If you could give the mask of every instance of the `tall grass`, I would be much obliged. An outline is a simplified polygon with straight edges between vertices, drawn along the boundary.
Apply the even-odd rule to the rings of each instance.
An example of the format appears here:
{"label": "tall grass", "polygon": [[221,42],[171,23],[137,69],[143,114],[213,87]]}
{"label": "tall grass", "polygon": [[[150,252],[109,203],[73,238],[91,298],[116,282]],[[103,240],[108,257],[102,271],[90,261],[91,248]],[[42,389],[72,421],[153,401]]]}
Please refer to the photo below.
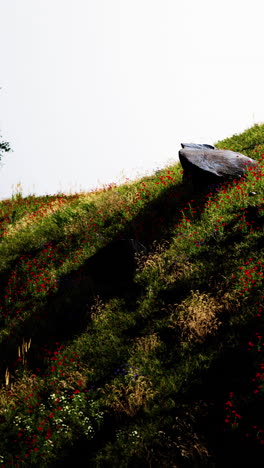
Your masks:
{"label": "tall grass", "polygon": [[[261,409],[263,405],[263,274],[264,270],[263,241],[263,185],[264,125],[256,125],[241,134],[216,143],[217,147],[239,151],[259,161],[259,170],[252,169],[241,180],[195,195],[190,184],[182,181],[181,164],[167,166],[156,174],[117,187],[109,185],[95,192],[37,197],[33,195],[23,197],[21,191],[0,203],[0,384],[0,466],[34,466],[38,467],[63,466],[72,462],[97,467],[112,466],[221,467],[263,457],[264,431]],[[130,285],[119,294],[98,292],[97,286],[85,271],[85,260],[113,240],[122,238],[139,239],[148,249],[148,255],[138,255],[133,289]],[[256,221],[249,218],[248,209],[255,206],[258,211]]]}

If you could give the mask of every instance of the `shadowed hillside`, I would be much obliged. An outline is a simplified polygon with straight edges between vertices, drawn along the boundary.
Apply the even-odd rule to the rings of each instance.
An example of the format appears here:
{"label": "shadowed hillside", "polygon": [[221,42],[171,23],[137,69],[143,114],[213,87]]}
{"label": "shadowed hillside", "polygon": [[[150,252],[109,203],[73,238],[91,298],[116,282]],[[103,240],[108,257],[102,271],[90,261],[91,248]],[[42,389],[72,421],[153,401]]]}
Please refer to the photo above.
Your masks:
{"label": "shadowed hillside", "polygon": [[263,466],[264,451],[263,397],[264,392],[263,375],[264,341],[263,337],[264,209],[263,187],[264,125],[255,125],[243,133],[215,143],[216,147],[240,152],[258,162],[258,170],[252,169],[238,180],[195,192],[191,183],[183,178],[183,170],[179,162],[153,174],[117,187],[104,187],[95,192],[24,198],[19,193],[0,204],[0,466],[35,467],[83,466],[96,467],[160,467],[183,468]]}

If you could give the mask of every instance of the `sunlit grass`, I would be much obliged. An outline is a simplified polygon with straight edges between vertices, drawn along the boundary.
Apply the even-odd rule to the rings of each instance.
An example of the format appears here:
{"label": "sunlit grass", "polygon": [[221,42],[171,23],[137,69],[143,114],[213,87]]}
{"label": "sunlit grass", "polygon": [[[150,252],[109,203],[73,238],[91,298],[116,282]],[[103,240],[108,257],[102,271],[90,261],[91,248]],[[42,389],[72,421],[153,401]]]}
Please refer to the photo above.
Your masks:
{"label": "sunlit grass", "polygon": [[[263,186],[264,126],[255,126],[242,134],[217,143],[218,147],[239,151],[259,161],[259,170],[249,170],[246,176],[216,190],[195,196],[189,183],[182,183],[182,170],[179,164],[171,165],[153,175],[116,187],[111,185],[92,193],[61,194],[41,197],[30,196],[23,198],[21,192],[0,203],[0,316],[1,385],[0,396],[0,466],[51,466],[81,439],[85,441],[86,466],[120,466],[120,456],[124,465],[143,466],[183,466],[186,461],[197,466],[207,466],[216,455],[216,447],[210,445],[210,434],[196,429],[209,416],[213,405],[222,411],[222,420],[217,422],[227,434],[235,432],[244,441],[248,439],[260,446],[264,443],[263,424],[258,411],[263,403],[263,281],[264,267],[262,226],[247,221],[247,206],[259,206],[259,216],[263,216]],[[88,258],[112,240],[119,238],[136,238],[149,248],[149,255],[139,255],[134,282],[141,286],[141,294],[124,291],[124,297],[87,296],[86,309],[78,301],[94,284],[81,272],[79,281],[73,280],[63,296],[53,301],[63,275],[79,269]],[[230,352],[247,355],[247,365],[230,369]],[[76,329],[64,325],[71,310],[79,321]],[[226,371],[214,385],[216,362]],[[202,395],[210,385],[213,396],[196,397],[197,390]],[[48,320],[53,320],[51,329],[46,327]]]}

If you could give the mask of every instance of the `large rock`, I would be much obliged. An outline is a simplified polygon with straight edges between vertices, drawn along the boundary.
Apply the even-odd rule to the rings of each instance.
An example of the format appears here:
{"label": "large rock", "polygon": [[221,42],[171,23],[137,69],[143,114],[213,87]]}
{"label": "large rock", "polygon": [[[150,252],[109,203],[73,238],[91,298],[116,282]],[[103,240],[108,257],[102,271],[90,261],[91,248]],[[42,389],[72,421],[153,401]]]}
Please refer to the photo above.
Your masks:
{"label": "large rock", "polygon": [[190,178],[196,188],[212,184],[218,184],[225,181],[242,177],[250,167],[257,166],[258,163],[254,160],[239,153],[234,151],[218,149],[206,144],[182,143],[182,148],[179,152],[179,159],[184,171],[184,180]]}

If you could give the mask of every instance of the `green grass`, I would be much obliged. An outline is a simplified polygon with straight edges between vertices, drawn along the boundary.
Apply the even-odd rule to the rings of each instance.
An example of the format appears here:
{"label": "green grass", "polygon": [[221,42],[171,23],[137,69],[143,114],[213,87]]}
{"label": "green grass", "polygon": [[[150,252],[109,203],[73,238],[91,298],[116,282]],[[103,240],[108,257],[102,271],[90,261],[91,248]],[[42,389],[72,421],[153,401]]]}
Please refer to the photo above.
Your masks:
{"label": "green grass", "polygon": [[[108,186],[95,192],[37,197],[33,195],[23,198],[21,192],[0,203],[0,467],[53,467],[70,465],[96,467],[204,467],[243,466],[247,459],[252,463],[264,456],[264,427],[262,415],[264,387],[263,293],[264,253],[263,229],[256,224],[247,222],[246,211],[249,206],[259,206],[259,214],[263,216],[264,125],[255,125],[240,135],[215,143],[217,147],[239,151],[259,162],[259,171],[249,171],[245,177],[214,191],[194,195],[190,184],[182,182],[182,169],[179,163],[163,168],[159,174],[142,178],[118,187]],[[138,286],[116,295],[95,294],[94,282],[79,271],[86,259],[113,240],[120,238],[136,238],[149,248],[149,255],[139,256],[134,282]],[[59,278],[76,270],[81,280],[73,280],[61,296],[57,296]]]}

